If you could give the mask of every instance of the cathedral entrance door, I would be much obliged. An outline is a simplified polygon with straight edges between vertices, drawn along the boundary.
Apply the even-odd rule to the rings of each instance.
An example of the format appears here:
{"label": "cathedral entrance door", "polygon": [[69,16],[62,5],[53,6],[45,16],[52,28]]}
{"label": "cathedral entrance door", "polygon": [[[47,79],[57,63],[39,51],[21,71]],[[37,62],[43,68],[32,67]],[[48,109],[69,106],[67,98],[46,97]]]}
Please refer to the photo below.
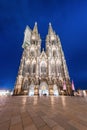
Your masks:
{"label": "cathedral entrance door", "polygon": [[43,95],[49,95],[48,86],[46,82],[41,82],[39,90],[39,94],[40,96]]}
{"label": "cathedral entrance door", "polygon": [[54,84],[53,89],[54,95],[57,96],[59,95],[58,88],[56,84]]}
{"label": "cathedral entrance door", "polygon": [[29,86],[29,94],[27,95],[31,96],[34,96],[34,86],[36,85],[32,84]]}

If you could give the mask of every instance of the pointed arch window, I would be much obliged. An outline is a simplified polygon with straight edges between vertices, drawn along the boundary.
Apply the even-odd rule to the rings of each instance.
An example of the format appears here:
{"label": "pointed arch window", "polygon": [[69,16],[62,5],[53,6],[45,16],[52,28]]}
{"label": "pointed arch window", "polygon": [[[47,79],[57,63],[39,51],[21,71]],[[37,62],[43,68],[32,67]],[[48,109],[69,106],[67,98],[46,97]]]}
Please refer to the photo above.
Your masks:
{"label": "pointed arch window", "polygon": [[57,71],[57,75],[60,75],[62,73],[62,69],[61,62],[60,60],[57,60],[56,67]]}
{"label": "pointed arch window", "polygon": [[35,54],[34,50],[31,50],[31,56],[33,56],[34,58]]}
{"label": "pointed arch window", "polygon": [[29,74],[31,74],[31,66],[29,62],[28,69]]}
{"label": "pointed arch window", "polygon": [[32,66],[32,73],[35,74],[36,72],[36,63],[34,62]]}
{"label": "pointed arch window", "polygon": [[52,45],[56,45],[56,41],[54,39],[52,42]]}
{"label": "pointed arch window", "polygon": [[53,50],[53,57],[56,57],[56,50]]}
{"label": "pointed arch window", "polygon": [[34,57],[35,57],[35,49],[33,45],[32,46],[30,50],[30,55]]}
{"label": "pointed arch window", "polygon": [[33,67],[33,73],[36,73],[36,64],[34,62]]}
{"label": "pointed arch window", "polygon": [[23,73],[29,73],[30,74],[31,73],[31,69],[30,60],[27,60],[24,65],[23,71],[25,72]]}
{"label": "pointed arch window", "polygon": [[52,59],[51,64],[51,72],[52,74],[55,73],[55,63]]}
{"label": "pointed arch window", "polygon": [[47,63],[43,62],[41,64],[41,73],[46,73],[46,64]]}
{"label": "pointed arch window", "polygon": [[58,65],[57,68],[58,75],[59,74],[61,73],[61,65]]}
{"label": "pointed arch window", "polygon": [[28,88],[28,80],[24,80],[24,83],[22,87],[24,90]]}

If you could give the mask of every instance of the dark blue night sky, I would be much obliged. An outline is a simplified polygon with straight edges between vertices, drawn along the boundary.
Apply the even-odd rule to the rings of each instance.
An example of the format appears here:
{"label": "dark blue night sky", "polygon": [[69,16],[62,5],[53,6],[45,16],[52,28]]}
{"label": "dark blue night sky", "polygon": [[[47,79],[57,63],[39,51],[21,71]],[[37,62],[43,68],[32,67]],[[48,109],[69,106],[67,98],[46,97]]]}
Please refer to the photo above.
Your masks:
{"label": "dark blue night sky", "polygon": [[22,45],[24,36],[24,32],[26,25],[29,25],[31,29],[33,28],[35,21],[37,21],[39,30],[39,32],[43,41],[42,42],[42,47],[46,46],[45,45],[45,40],[48,30],[48,23],[51,22],[53,27],[53,28],[60,37],[67,63],[71,80],[73,79],[75,84],[75,88],[87,89],[87,0],[0,0],[0,87],[1,89],[6,88],[10,88],[11,90],[14,86],[19,66],[22,53]]}

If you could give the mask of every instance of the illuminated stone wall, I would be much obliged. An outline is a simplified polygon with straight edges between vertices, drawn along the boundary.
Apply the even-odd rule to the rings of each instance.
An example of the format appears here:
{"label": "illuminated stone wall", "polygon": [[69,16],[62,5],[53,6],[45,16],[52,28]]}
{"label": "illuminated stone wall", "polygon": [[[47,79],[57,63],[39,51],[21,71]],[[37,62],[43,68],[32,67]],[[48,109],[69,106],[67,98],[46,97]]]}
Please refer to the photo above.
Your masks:
{"label": "illuminated stone wall", "polygon": [[[46,37],[46,51],[43,50],[41,53],[41,40],[39,32],[38,34],[38,29],[37,24],[36,22],[33,30],[32,30],[27,26],[24,33],[24,39],[23,44],[22,46],[24,50],[22,56],[20,64],[17,78],[14,89],[14,94],[29,94],[29,96],[31,91],[31,95],[35,95],[42,94],[48,91],[48,94],[54,94],[54,91],[59,94],[63,88],[63,81],[66,81],[68,88],[70,85],[70,79],[66,63],[60,40],[59,36],[57,35],[56,34],[52,28],[51,23],[49,23],[48,33]],[[42,86],[40,86],[42,82],[45,82],[44,86],[40,89],[41,87]],[[46,83],[47,85],[46,87],[45,85]],[[41,93],[39,91],[41,90]]]}

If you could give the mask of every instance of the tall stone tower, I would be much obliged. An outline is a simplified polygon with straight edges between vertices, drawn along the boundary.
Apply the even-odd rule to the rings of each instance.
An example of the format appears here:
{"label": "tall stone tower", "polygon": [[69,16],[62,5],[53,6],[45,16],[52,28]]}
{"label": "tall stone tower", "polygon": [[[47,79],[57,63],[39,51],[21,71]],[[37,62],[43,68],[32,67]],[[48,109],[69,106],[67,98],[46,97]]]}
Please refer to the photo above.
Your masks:
{"label": "tall stone tower", "polygon": [[15,95],[20,94],[26,94],[31,96],[34,95],[44,95],[42,94],[51,95],[56,95],[61,94],[61,93],[63,90],[63,82],[66,82],[66,87],[67,85],[66,92],[67,94],[71,84],[70,81],[70,79],[66,63],[60,40],[59,36],[57,35],[56,34],[51,25],[51,23],[49,23],[48,33],[46,37],[46,51],[45,53],[44,48],[42,52],[41,51],[41,40],[39,32],[38,34],[38,29],[37,24],[36,22],[32,31],[28,26],[27,26],[24,33],[24,41],[22,46],[24,50],[22,56],[19,69],[18,74],[15,85],[14,89],[14,93]]}

